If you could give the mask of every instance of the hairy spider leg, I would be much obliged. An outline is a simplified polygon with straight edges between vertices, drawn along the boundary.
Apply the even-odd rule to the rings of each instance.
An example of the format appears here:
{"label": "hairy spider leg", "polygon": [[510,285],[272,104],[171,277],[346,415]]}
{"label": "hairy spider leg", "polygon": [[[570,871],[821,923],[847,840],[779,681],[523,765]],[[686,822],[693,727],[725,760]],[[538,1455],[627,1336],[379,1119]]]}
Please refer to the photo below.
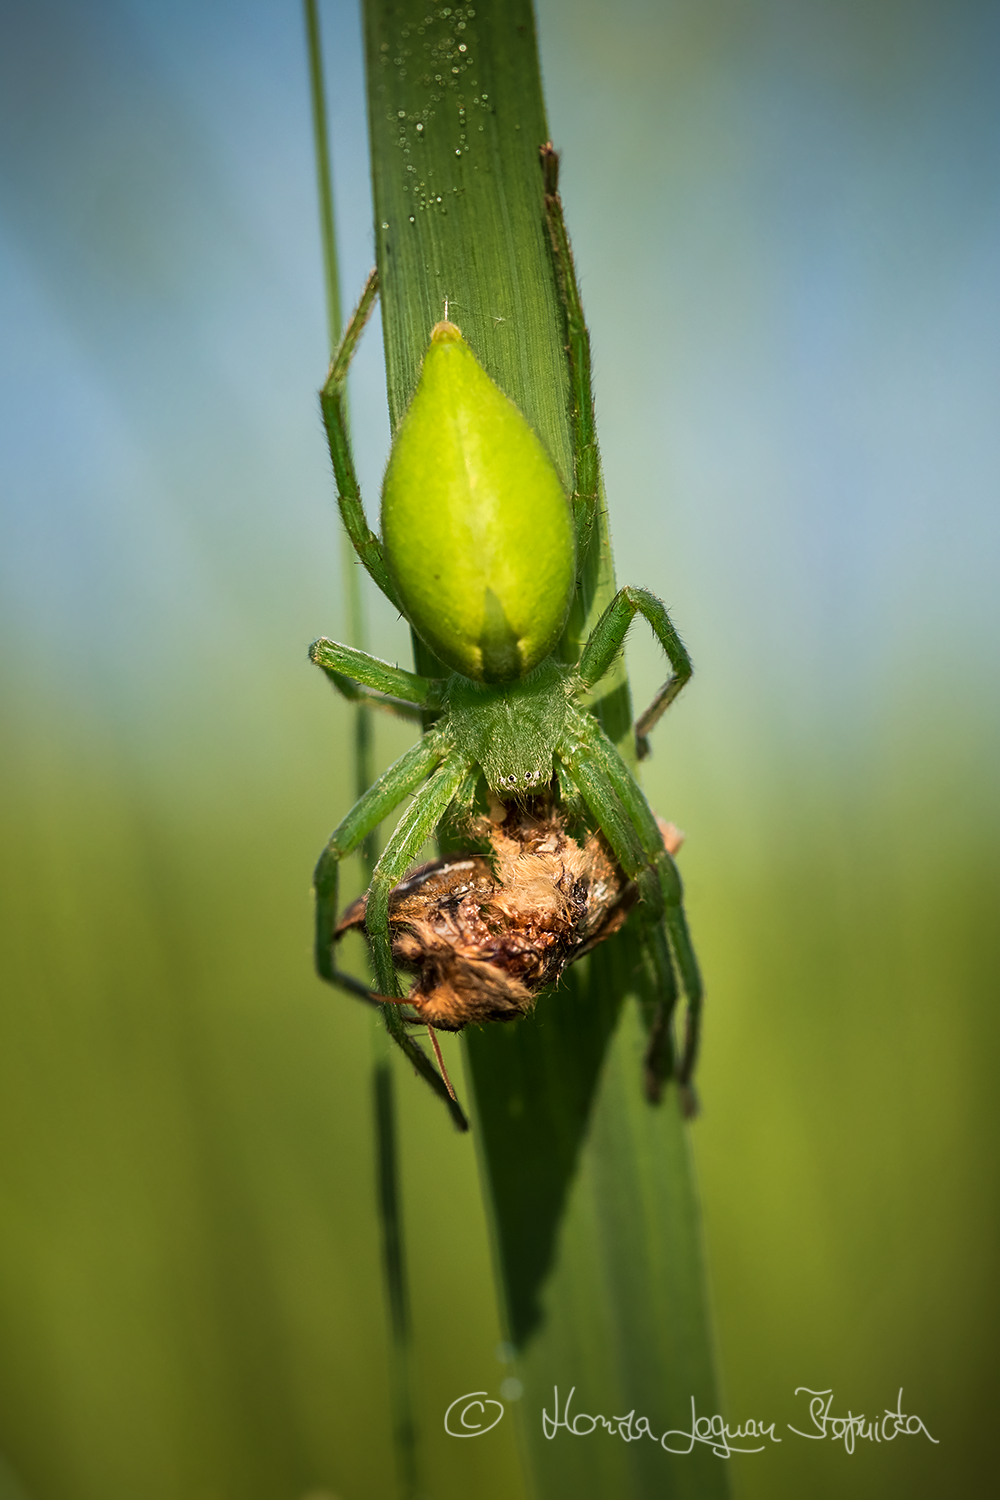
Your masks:
{"label": "hairy spider leg", "polygon": [[435,712],[441,707],[446,684],[444,680],[428,678],[385,662],[363,651],[320,637],[309,648],[310,659],[322,668],[333,684],[348,700],[386,709],[402,717],[420,722],[424,712]]}
{"label": "hairy spider leg", "polygon": [[[699,1038],[703,988],[684,913],[680,878],[675,865],[666,850],[648,802],[621,756],[595,720],[589,720],[586,737],[639,836],[642,847],[657,874],[660,890],[656,908],[662,911],[688,1002],[685,1043],[677,1073],[686,1112],[694,1113],[694,1097],[688,1086],[695,1062]],[[674,670],[635,725],[637,757],[643,759],[649,752],[648,734],[693,673],[691,661],[662,602],[644,588],[622,587],[595,626],[581,654],[578,670],[586,688],[592,689],[612,664],[637,612],[648,621]],[[663,998],[652,1026],[646,1066],[647,1096],[657,1098],[661,1081],[673,1067],[670,1017],[676,1003],[676,980],[659,921],[650,931],[652,956]]]}
{"label": "hairy spider leg", "polygon": [[[387,996],[400,996],[392,955],[389,922],[389,895],[418,856],[422,847],[436,830],[453,799],[465,781],[471,763],[467,759],[446,749],[446,757],[441,762],[440,747],[437,752],[440,763],[427,781],[416,792],[412,803],[398,823],[375,868],[367,900],[365,925],[371,944],[375,979],[380,991]],[[439,748],[443,738],[428,730],[425,739],[436,740]]]}
{"label": "hairy spider leg", "polygon": [[629,812],[604,765],[603,746],[591,736],[589,724],[599,727],[589,714],[577,713],[567,736],[557,750],[557,764],[571,782],[576,796],[582,799],[599,825],[623,871],[638,884],[642,900],[638,911],[646,929],[646,952],[652,966],[657,1005],[651,1020],[645,1067],[646,1094],[653,1103],[659,1099],[663,1080],[674,1073],[671,1021],[677,998],[676,976],[663,926],[663,900],[659,882]]}
{"label": "hairy spider leg", "polygon": [[592,755],[623,807],[649,864],[655,871],[663,917],[687,1002],[684,1046],[677,1074],[678,1083],[688,1085],[695,1065],[700,1035],[703,986],[684,911],[682,883],[676,864],[663,845],[663,839],[647,800],[618,751],[597,722],[587,716],[585,749]]}
{"label": "hairy spider leg", "polygon": [[[436,831],[450,804],[463,787],[471,767],[467,759],[452,752],[415,794],[412,803],[397,825],[374,869],[366,906],[365,922],[377,984],[383,995],[392,1001],[402,998],[393,960],[389,919],[389,895],[418,856],[422,847]],[[463,1129],[468,1127],[450,1082],[433,1028],[428,1025],[428,1034],[441,1070],[441,1079]],[[413,1044],[394,1005],[383,1007],[391,1034],[397,1042],[402,1037]],[[441,738],[430,731],[424,738]]]}
{"label": "hairy spider leg", "polygon": [[401,607],[386,565],[381,541],[368,525],[363,506],[351,448],[346,411],[346,385],[348,370],[365,326],[374,308],[378,293],[378,273],[376,268],[370,272],[357,307],[348,323],[330,366],[326,382],[320,392],[321,410],[338,492],[338,505],[345,528],[361,561],[380,590],[397,608]]}
{"label": "hairy spider leg", "polygon": [[[418,794],[406,817],[411,820],[419,801],[421,785],[431,776],[430,787],[449,752],[443,737],[430,731],[384,772],[363,795],[332,834],[316,866],[314,877],[316,904],[315,960],[318,973],[328,982],[369,1003],[377,1003],[368,988],[335,964],[335,934],[339,903],[339,862],[362,845],[365,838],[411,793]],[[389,1033],[419,1073],[445,1101],[460,1129],[468,1129],[466,1117],[435,1069],[414,1039],[408,1034],[394,1004],[384,1004],[381,1009]],[[379,944],[372,941],[373,960],[379,983],[390,1000],[398,996],[389,943],[386,890],[383,945],[389,956],[379,951]],[[386,864],[389,851],[397,841],[394,835],[376,868],[375,879]],[[382,984],[388,967],[389,983]],[[459,779],[466,772],[462,764]],[[390,879],[390,888],[399,876]]]}
{"label": "hairy spider leg", "polygon": [[386,711],[402,720],[423,725],[423,711],[418,705],[391,696],[368,692],[353,679],[328,668],[324,668],[325,675],[338,692],[349,702],[365,707],[376,708]]}
{"label": "hairy spider leg", "polygon": [[[572,500],[577,533],[578,570],[582,570],[598,501],[600,475],[592,385],[590,341],[558,189],[559,156],[549,141],[540,150],[545,186],[545,207],[556,269],[566,318],[571,386],[571,416],[574,440],[574,492]],[[692,674],[692,663],[662,602],[646,590],[627,586],[618,593],[593,630],[578,666],[589,687],[601,678],[620,648],[635,613],[641,612],[657,635],[674,671],[635,726],[637,755],[641,761],[651,752],[647,736]]]}
{"label": "hairy spider leg", "polygon": [[672,668],[672,674],[656,694],[650,706],[636,721],[635,730],[637,758],[644,759],[650,752],[648,735],[692,675],[692,664],[663,603],[646,589],[625,585],[616,595],[595,626],[581,654],[578,669],[586,688],[591,689],[607,671],[623,644],[632,621],[638,612],[646,619],[664,650]]}
{"label": "hairy spider leg", "polygon": [[[654,1104],[660,1102],[664,1082],[677,1076],[672,1020],[678,997],[676,976],[662,922],[658,920],[648,928],[650,947],[646,954],[652,969],[652,992],[656,998],[642,1006],[647,1022],[647,1047],[644,1063],[644,1089],[647,1099]],[[696,1112],[683,1097],[684,1113],[688,1115]]]}
{"label": "hairy spider leg", "polygon": [[574,454],[574,486],[571,501],[577,541],[577,568],[581,573],[588,549],[597,508],[600,485],[600,462],[596,434],[589,334],[583,311],[571,248],[558,189],[559,156],[549,141],[539,149],[544,177],[546,215],[557,278],[565,313],[571,397],[570,404]]}

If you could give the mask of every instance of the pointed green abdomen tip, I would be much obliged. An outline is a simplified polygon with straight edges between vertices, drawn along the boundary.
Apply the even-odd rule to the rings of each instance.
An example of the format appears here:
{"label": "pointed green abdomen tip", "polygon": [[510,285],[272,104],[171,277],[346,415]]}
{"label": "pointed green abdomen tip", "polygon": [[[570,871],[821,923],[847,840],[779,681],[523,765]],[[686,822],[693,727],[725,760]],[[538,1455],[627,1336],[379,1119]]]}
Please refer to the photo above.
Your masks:
{"label": "pointed green abdomen tip", "polygon": [[436,344],[462,341],[463,336],[461,330],[448,320],[443,320],[435,324],[431,332],[431,342]]}

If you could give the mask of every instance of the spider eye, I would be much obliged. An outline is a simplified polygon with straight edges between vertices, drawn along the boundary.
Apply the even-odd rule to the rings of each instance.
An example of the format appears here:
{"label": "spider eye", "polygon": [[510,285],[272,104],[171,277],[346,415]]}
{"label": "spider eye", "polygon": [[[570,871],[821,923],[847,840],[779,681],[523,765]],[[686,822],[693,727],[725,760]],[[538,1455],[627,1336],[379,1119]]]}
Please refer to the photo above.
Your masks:
{"label": "spider eye", "polygon": [[525,778],[526,782],[530,783],[535,780],[536,774],[535,772],[527,772]]}

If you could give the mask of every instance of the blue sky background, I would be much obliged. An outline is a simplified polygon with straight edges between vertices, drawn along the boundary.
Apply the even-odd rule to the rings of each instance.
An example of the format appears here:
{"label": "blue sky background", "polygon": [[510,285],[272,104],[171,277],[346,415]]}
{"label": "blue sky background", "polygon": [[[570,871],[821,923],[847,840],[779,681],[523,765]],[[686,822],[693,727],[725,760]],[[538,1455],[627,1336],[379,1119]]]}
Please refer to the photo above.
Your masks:
{"label": "blue sky background", "polygon": [[[599,404],[620,571],[665,592],[693,646],[714,721],[756,702],[784,738],[865,723],[888,693],[916,694],[927,667],[975,679],[995,664],[997,515],[997,116],[992,87],[997,18],[987,5],[725,7],[560,5],[541,6],[540,29],[552,129],[565,150],[564,183],[596,347]],[[5,54],[2,287],[5,336],[3,599],[22,672],[56,653],[88,697],[123,723],[150,715],[195,672],[212,676],[235,629],[254,656],[294,649],[287,596],[302,600],[302,638],[331,621],[333,528],[312,392],[324,359],[312,179],[297,10],[272,4],[152,7],[124,3],[9,10]],[[334,5],[325,14],[345,295],[351,298],[371,257],[358,28],[352,6]],[[371,509],[387,442],[375,334],[367,342],[353,404]]]}

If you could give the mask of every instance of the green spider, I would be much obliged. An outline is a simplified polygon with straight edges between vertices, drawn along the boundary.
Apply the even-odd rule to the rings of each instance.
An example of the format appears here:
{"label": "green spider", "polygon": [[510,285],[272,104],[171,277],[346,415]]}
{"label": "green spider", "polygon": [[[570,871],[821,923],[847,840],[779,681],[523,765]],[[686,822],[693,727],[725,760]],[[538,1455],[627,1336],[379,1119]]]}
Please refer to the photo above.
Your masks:
{"label": "green spider", "polygon": [[[593,629],[574,666],[554,655],[575,595],[592,528],[599,487],[588,338],[557,186],[557,153],[542,147],[547,218],[566,316],[574,433],[574,492],[568,500],[553,464],[525,418],[485,373],[457,328],[446,320],[434,328],[414,397],[396,435],[383,487],[381,540],[367,526],[345,423],[344,400],[348,367],[377,296],[377,272],[373,270],[331,366],[321,399],[343,522],[371,578],[451,674],[440,679],[421,676],[322,637],[309,654],[347,697],[432,722],[419,740],[375,781],[334,831],[316,866],[316,966],[322,979],[382,1007],[388,1031],[465,1128],[465,1119],[449,1084],[407,1031],[390,943],[389,895],[445,820],[459,827],[485,784],[496,799],[553,798],[600,830],[625,875],[636,882],[660,1003],[649,1041],[653,1071],[688,1085],[697,1052],[702,986],[682,906],[681,881],[644,794],[615,746],[583,702],[613,665],[636,612],[646,618],[670,661],[671,675],[634,727],[639,758],[648,754],[648,734],[691,675],[691,662],[662,602],[642,588],[622,587]],[[339,866],[409,795],[413,798],[376,864],[367,901],[366,924],[377,995],[336,965]],[[675,1070],[669,1027],[677,993],[675,962],[688,1003],[685,1044]]]}

